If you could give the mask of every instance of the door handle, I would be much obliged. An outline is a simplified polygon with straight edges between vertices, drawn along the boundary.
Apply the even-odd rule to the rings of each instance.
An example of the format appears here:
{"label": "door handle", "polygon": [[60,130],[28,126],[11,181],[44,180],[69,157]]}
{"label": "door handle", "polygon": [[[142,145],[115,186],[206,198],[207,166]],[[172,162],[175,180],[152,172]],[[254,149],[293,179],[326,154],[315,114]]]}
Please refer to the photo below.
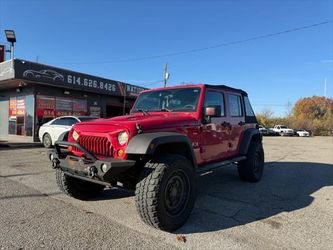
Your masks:
{"label": "door handle", "polygon": [[225,122],[221,123],[221,126],[227,127],[231,127],[231,124],[227,122],[223,121]]}
{"label": "door handle", "polygon": [[245,122],[241,121],[237,124],[241,126],[245,125]]}

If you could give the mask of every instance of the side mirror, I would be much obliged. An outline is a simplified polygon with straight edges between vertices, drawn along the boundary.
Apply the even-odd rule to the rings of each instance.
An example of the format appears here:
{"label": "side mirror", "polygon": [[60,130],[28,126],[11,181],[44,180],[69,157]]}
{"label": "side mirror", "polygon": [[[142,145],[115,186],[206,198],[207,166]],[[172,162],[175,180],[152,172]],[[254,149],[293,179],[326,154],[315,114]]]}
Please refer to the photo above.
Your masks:
{"label": "side mirror", "polygon": [[221,106],[219,105],[210,105],[212,106],[207,106],[205,109],[205,117],[220,117],[221,115]]}

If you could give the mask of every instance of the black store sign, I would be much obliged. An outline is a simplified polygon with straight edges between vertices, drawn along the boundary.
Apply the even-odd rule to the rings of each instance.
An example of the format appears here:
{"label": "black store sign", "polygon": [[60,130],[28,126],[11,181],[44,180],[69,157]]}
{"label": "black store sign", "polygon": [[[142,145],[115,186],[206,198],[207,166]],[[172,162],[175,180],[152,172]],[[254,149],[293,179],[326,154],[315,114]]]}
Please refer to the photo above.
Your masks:
{"label": "black store sign", "polygon": [[15,72],[15,78],[20,79],[24,79],[37,82],[49,84],[54,86],[58,86],[81,90],[98,93],[119,96],[124,96],[125,94],[128,96],[135,96],[139,94],[144,88],[125,83],[89,75],[72,71],[70,71],[46,65],[31,62],[22,60],[15,60],[14,64]]}

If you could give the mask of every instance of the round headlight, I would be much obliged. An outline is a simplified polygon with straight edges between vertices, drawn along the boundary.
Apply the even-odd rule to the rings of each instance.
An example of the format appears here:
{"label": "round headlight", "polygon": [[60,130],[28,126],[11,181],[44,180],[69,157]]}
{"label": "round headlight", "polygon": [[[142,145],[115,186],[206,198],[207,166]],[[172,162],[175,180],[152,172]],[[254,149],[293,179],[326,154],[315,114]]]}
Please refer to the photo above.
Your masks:
{"label": "round headlight", "polygon": [[79,137],[79,134],[74,130],[73,129],[72,137],[73,137],[75,141],[77,141]]}
{"label": "round headlight", "polygon": [[128,136],[127,132],[123,131],[124,132],[120,132],[118,135],[118,141],[120,145],[123,145],[128,142]]}

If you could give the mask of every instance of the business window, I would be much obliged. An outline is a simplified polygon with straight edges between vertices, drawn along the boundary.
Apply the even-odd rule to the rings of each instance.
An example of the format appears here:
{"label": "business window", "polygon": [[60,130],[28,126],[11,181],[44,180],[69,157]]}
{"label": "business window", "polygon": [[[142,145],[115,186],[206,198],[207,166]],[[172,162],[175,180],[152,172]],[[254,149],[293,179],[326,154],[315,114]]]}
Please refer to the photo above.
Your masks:
{"label": "business window", "polygon": [[15,135],[32,136],[33,127],[34,109],[34,98],[31,94],[26,96],[11,97],[9,103],[9,118],[8,116],[9,122],[8,133]]}

